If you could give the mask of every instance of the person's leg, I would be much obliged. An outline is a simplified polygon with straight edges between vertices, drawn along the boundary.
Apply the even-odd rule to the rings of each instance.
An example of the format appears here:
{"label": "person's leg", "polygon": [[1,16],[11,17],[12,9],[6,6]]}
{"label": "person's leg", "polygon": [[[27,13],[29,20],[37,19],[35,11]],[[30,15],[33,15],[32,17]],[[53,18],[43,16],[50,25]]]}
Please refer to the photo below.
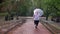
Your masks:
{"label": "person's leg", "polygon": [[37,25],[37,27],[39,23],[39,19]]}
{"label": "person's leg", "polygon": [[35,28],[37,28],[38,24],[37,20],[35,23],[35,25],[36,23]]}
{"label": "person's leg", "polygon": [[37,29],[36,24],[36,20],[34,20],[35,29],[36,27]]}
{"label": "person's leg", "polygon": [[35,24],[35,28],[37,28],[39,21],[40,20],[35,20],[34,23]]}
{"label": "person's leg", "polygon": [[39,21],[38,19],[36,22],[36,28],[37,28]]}
{"label": "person's leg", "polygon": [[36,23],[36,26],[38,26],[38,20]]}
{"label": "person's leg", "polygon": [[36,25],[36,20],[34,20],[34,25]]}
{"label": "person's leg", "polygon": [[37,27],[39,22],[37,20],[36,23],[36,29]]}

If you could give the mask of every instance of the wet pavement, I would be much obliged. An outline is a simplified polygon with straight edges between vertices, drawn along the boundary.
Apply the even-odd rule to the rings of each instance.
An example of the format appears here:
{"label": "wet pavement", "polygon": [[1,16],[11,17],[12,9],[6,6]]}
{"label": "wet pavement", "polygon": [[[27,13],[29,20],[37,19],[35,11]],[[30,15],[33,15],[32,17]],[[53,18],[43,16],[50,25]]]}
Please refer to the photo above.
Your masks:
{"label": "wet pavement", "polygon": [[34,23],[33,24],[33,19],[27,19],[26,23],[21,26],[22,27],[17,27],[7,33],[8,34],[52,34],[49,30],[44,27],[41,23],[39,23],[38,28],[39,29],[36,29]]}

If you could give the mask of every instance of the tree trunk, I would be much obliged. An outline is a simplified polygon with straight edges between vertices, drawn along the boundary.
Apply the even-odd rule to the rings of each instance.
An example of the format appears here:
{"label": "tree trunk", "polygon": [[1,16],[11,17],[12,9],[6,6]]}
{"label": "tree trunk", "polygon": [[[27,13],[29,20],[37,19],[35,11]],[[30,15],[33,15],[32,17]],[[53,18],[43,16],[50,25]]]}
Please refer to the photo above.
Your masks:
{"label": "tree trunk", "polygon": [[46,20],[48,20],[48,16],[46,16]]}

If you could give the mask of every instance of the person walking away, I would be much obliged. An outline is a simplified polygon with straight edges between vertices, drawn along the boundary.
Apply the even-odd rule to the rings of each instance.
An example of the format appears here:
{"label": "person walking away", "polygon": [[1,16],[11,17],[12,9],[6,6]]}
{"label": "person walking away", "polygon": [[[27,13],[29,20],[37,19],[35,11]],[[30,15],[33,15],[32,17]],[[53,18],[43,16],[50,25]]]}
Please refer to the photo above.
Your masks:
{"label": "person walking away", "polygon": [[43,11],[41,9],[37,8],[36,8],[33,13],[34,13],[33,16],[35,27],[36,28],[37,28],[40,18],[43,14]]}

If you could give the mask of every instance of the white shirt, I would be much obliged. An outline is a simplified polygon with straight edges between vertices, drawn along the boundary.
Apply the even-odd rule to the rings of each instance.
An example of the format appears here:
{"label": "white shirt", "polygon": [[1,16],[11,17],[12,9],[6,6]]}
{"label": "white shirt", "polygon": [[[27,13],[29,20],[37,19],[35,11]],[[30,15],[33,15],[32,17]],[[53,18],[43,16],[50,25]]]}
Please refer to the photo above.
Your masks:
{"label": "white shirt", "polygon": [[34,20],[39,20],[42,15],[43,15],[43,11],[40,9],[35,9],[34,12],[33,16]]}

